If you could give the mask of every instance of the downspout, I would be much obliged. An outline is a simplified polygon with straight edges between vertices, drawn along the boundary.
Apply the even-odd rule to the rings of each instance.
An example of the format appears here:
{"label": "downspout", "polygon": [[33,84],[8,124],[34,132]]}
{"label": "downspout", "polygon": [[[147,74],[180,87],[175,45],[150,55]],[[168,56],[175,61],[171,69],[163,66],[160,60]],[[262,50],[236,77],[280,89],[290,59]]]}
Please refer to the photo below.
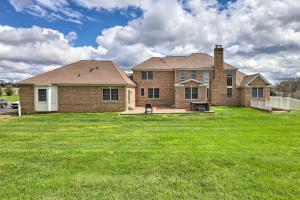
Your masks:
{"label": "downspout", "polygon": [[51,112],[51,86],[49,86],[47,90],[47,94],[48,92],[47,96],[48,96],[47,100],[48,108],[48,112]]}

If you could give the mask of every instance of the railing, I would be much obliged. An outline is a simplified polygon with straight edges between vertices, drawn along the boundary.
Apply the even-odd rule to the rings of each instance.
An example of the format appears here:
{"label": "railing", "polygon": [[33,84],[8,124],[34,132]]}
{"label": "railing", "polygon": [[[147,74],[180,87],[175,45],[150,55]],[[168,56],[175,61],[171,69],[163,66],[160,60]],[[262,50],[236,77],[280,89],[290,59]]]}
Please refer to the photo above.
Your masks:
{"label": "railing", "polygon": [[272,110],[272,108],[277,108],[289,110],[292,109],[300,109],[300,100],[295,99],[288,97],[270,97],[270,100],[259,100],[251,99],[251,105],[249,106],[256,108],[266,110]]}
{"label": "railing", "polygon": [[271,111],[270,101],[266,100],[259,100],[251,99],[251,105],[250,105],[251,107],[264,110]]}
{"label": "railing", "polygon": [[21,106],[19,102],[18,109],[18,116],[21,117]]}
{"label": "railing", "polygon": [[288,97],[270,97],[271,108],[272,107],[274,107],[288,109],[300,109],[300,100]]}

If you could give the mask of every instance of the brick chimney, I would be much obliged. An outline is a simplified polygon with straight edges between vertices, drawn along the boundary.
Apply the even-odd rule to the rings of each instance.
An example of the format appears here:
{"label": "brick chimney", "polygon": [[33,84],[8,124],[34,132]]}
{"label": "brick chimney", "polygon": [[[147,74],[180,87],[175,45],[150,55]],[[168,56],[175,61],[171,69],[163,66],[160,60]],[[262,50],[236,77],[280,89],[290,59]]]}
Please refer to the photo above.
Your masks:
{"label": "brick chimney", "polygon": [[214,69],[217,70],[224,70],[223,63],[224,63],[223,56],[223,49],[222,45],[215,45],[214,52]]}
{"label": "brick chimney", "polygon": [[210,91],[211,96],[210,100],[213,106],[214,105],[225,105],[226,101],[226,94],[227,90],[226,85],[226,79],[224,66],[223,51],[222,45],[215,45],[214,52],[214,60],[213,77],[211,82]]}

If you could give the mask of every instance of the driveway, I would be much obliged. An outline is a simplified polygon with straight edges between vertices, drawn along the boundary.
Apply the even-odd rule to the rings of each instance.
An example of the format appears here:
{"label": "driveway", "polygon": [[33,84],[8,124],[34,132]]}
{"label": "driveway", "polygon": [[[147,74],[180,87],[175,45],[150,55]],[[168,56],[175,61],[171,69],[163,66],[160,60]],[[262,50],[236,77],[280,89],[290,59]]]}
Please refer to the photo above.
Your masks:
{"label": "driveway", "polygon": [[1,107],[0,110],[0,115],[7,115],[18,114],[18,109],[14,109],[10,107],[10,105],[7,106],[7,107],[3,109]]}

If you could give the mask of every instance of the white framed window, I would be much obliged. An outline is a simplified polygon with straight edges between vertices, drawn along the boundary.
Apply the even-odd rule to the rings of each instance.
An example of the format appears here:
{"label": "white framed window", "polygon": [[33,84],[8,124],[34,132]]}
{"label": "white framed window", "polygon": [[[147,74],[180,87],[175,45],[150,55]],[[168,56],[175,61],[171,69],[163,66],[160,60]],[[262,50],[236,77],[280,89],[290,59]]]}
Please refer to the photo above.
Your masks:
{"label": "white framed window", "polygon": [[185,72],[186,71],[180,70],[179,73],[179,80],[185,80],[186,79]]}
{"label": "white framed window", "polygon": [[203,74],[203,82],[207,84],[208,86],[209,84],[209,71],[204,71]]}
{"label": "white framed window", "polygon": [[253,88],[252,89],[252,98],[263,98],[264,96],[264,89],[261,87],[255,87]]}
{"label": "white framed window", "polygon": [[232,98],[233,96],[233,91],[232,87],[228,87],[227,90],[227,98]]}
{"label": "white framed window", "polygon": [[142,80],[153,80],[153,71],[142,71]]}
{"label": "white framed window", "polygon": [[190,100],[194,99],[198,99],[198,88],[196,87],[186,87],[185,90],[185,99],[190,99]]}
{"label": "white framed window", "polygon": [[156,99],[160,98],[160,95],[159,88],[148,88],[148,98],[151,99]]}
{"label": "white framed window", "polygon": [[233,75],[232,71],[227,71],[227,86],[233,86]]}
{"label": "white framed window", "polygon": [[103,89],[102,92],[102,99],[106,101],[114,101],[118,100],[118,89]]}
{"label": "white framed window", "polygon": [[144,88],[141,88],[140,92],[140,96],[144,96]]}
{"label": "white framed window", "polygon": [[197,79],[197,71],[196,70],[192,70],[191,73],[191,78],[193,79]]}
{"label": "white framed window", "polygon": [[47,89],[38,89],[38,100],[39,102],[43,102],[47,101]]}

